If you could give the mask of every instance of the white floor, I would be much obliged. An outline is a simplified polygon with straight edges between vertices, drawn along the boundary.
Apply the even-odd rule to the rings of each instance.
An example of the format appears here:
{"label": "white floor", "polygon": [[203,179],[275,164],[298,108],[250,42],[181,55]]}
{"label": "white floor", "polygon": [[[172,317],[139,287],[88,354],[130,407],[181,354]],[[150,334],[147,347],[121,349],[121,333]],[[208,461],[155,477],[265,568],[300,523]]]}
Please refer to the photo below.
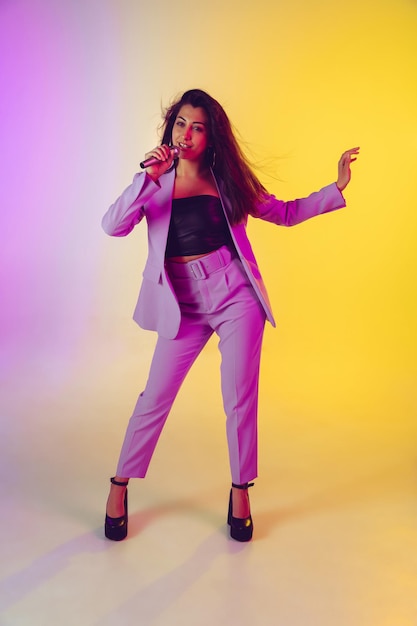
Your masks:
{"label": "white floor", "polygon": [[[136,381],[135,357],[116,353],[112,363],[98,367],[97,357],[71,355],[67,363],[50,360],[12,367],[2,393],[1,440],[1,540],[0,625],[5,626],[189,626],[230,625],[243,626],[417,626],[417,517],[416,448],[414,416],[404,414],[405,401],[397,414],[392,410],[395,402],[370,408],[361,416],[355,401],[337,415],[279,403],[274,387],[266,385],[261,402],[260,439],[260,476],[251,494],[255,533],[250,545],[230,541],[225,523],[229,483],[224,427],[214,363],[216,358],[210,348],[183,389],[162,437],[146,481],[132,481],[129,490],[129,538],[118,544],[103,539],[104,503],[126,421],[141,383]],[[111,376],[102,384],[105,369],[111,368]]]}

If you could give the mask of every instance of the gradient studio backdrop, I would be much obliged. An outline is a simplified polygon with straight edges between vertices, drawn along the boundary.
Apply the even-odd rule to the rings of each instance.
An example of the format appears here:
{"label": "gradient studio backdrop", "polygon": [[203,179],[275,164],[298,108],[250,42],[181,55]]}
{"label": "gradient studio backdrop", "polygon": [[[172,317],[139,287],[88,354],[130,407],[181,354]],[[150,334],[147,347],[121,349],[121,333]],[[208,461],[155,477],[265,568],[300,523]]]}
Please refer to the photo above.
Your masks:
{"label": "gradient studio backdrop", "polygon": [[[314,476],[318,463],[347,478],[375,458],[407,466],[409,479],[416,448],[416,332],[416,209],[415,198],[417,135],[417,4],[414,0],[352,0],[348,5],[326,0],[195,2],[184,0],[154,4],[127,0],[0,0],[1,236],[1,354],[3,395],[1,464],[10,469],[9,455],[34,461],[34,475],[42,475],[42,460],[59,468],[75,462],[96,467],[102,477],[111,472],[130,410],[145,380],[155,336],[138,329],[131,319],[146,254],[146,228],[141,226],[125,240],[106,237],[99,223],[104,212],[132,178],[145,151],[157,143],[161,106],[181,91],[196,86],[207,90],[225,106],[266,186],[279,197],[289,199],[305,195],[336,179],[338,157],[346,148],[361,145],[360,160],[353,165],[353,179],[345,194],[349,208],[287,230],[251,220],[250,233],[279,324],[277,330],[267,327],[261,380],[261,471],[272,480],[305,463]],[[187,436],[177,423],[203,415],[192,436],[196,439],[219,428],[218,446],[224,446],[216,341],[212,342],[189,376],[167,428],[179,442],[186,472],[192,451],[183,445]],[[200,478],[209,461],[202,452]],[[173,445],[165,435],[160,446]]]}

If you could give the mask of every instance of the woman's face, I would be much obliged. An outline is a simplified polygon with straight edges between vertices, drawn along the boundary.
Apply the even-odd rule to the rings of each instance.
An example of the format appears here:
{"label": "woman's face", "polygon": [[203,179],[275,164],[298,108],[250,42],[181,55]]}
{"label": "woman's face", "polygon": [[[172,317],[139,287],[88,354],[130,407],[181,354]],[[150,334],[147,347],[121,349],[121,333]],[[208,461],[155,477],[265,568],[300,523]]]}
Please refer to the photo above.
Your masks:
{"label": "woman's face", "polygon": [[189,104],[184,104],[181,108],[176,118],[172,131],[172,143],[180,147],[180,158],[190,160],[203,161],[206,150],[209,144],[209,136],[208,119],[205,110],[200,107],[194,107]]}

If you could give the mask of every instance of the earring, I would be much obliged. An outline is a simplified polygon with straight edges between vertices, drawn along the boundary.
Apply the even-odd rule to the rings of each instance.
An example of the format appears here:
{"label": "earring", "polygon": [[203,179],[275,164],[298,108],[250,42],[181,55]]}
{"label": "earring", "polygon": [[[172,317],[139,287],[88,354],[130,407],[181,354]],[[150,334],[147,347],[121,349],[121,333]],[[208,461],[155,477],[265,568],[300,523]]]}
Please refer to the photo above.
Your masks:
{"label": "earring", "polygon": [[214,169],[216,161],[216,154],[214,149],[211,145],[210,147],[211,157],[211,166],[210,164],[211,169]]}

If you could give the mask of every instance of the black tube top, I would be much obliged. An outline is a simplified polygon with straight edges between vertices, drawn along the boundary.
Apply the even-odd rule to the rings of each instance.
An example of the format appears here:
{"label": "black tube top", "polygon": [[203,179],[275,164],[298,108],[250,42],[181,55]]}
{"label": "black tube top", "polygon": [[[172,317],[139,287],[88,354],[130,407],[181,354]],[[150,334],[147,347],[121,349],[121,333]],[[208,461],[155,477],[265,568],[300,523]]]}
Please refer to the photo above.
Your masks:
{"label": "black tube top", "polygon": [[225,245],[231,245],[232,241],[229,228],[225,217],[220,199],[211,195],[201,195],[176,199],[172,199],[172,211],[166,249],[166,258],[181,256],[188,256],[209,253]]}

